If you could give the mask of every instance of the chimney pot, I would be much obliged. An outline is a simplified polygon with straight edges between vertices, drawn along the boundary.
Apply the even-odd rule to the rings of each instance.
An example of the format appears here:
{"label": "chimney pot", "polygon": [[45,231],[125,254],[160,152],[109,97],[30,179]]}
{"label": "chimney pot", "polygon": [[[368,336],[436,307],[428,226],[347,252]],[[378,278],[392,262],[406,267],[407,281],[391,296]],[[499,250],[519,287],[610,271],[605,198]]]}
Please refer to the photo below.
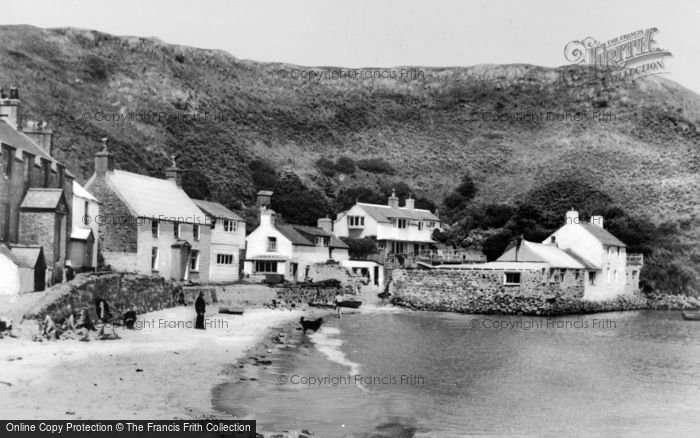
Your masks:
{"label": "chimney pot", "polygon": [[579,222],[579,218],[578,211],[577,211],[572,208],[570,211],[567,211],[565,224],[578,224]]}
{"label": "chimney pot", "polygon": [[396,190],[392,189],[392,193],[390,197],[388,199],[388,206],[392,207],[393,208],[398,208],[399,206],[399,201],[398,197],[396,197],[395,191]]}
{"label": "chimney pot", "polygon": [[107,146],[108,138],[104,138],[100,139],[103,145],[103,149],[99,152],[95,154],[95,174],[98,176],[104,176],[106,172],[112,172],[114,169],[114,160],[113,155],[108,151]]}
{"label": "chimney pot", "polygon": [[405,207],[408,209],[414,209],[415,207],[415,199],[410,196],[405,200]]}
{"label": "chimney pot", "polygon": [[333,222],[330,218],[326,217],[324,218],[319,218],[317,221],[317,227],[320,228],[329,233],[332,233],[332,226]]}
{"label": "chimney pot", "polygon": [[590,219],[590,224],[603,228],[603,216],[597,215],[592,215]]}

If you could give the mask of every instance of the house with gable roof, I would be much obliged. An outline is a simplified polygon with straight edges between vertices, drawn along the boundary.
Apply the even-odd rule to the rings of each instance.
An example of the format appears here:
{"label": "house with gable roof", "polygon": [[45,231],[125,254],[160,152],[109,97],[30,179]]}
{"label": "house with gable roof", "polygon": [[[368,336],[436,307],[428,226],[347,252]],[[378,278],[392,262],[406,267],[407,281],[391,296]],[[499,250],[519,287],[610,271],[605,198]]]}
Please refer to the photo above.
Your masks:
{"label": "house with gable roof", "polygon": [[23,124],[22,109],[18,88],[12,87],[7,95],[4,89],[0,90],[0,243],[10,250],[24,246],[40,247],[45,258],[46,278],[41,282],[34,282],[41,289],[54,283],[63,281],[65,264],[68,257],[68,242],[72,226],[70,201],[72,197],[73,176],[64,165],[53,157],[53,131],[48,128],[46,122],[27,121]]}
{"label": "house with gable roof", "polygon": [[439,217],[428,210],[415,208],[415,199],[407,198],[403,207],[399,207],[399,199],[393,191],[386,205],[371,204],[358,202],[351,208],[338,214],[333,224],[333,232],[339,237],[364,238],[376,238],[381,259],[398,255],[410,257],[417,256],[426,253],[432,253],[435,242],[432,238],[433,231],[440,228],[441,224]]}
{"label": "house with gable roof", "polygon": [[246,244],[246,224],[244,219],[218,202],[193,199],[194,203],[204,212],[211,229],[210,234],[210,252],[209,256],[210,264],[209,280],[219,282],[237,281],[240,277],[241,265],[241,257],[244,253]]}
{"label": "house with gable roof", "polygon": [[625,244],[603,227],[603,216],[592,216],[589,222],[580,221],[578,211],[572,210],[566,213],[565,224],[540,243],[527,241],[521,238],[514,241],[496,261],[482,264],[469,264],[442,266],[441,269],[459,269],[474,272],[475,278],[488,278],[487,283],[478,286],[521,295],[562,295],[589,300],[603,300],[638,291],[643,258],[641,254],[629,254]]}
{"label": "house with gable roof", "polygon": [[166,180],[115,169],[113,155],[107,150],[106,139],[103,139],[103,150],[95,154],[95,172],[84,187],[102,203],[100,214],[93,219],[99,227],[99,247],[106,264],[110,265],[113,269],[180,280],[209,281],[211,257],[210,243],[211,225],[206,215],[183,190],[181,184],[181,171],[173,161],[172,166],[166,169]]}
{"label": "house with gable roof", "polygon": [[278,223],[275,216],[275,212],[262,205],[260,212],[260,225],[246,237],[246,259],[244,265],[244,272],[247,278],[263,281],[267,274],[279,274],[284,276],[285,280],[293,282],[305,280],[308,272],[312,265],[324,263],[330,261],[341,262],[349,259],[348,246],[334,235],[330,229],[331,220],[325,218],[319,219],[317,227]]}

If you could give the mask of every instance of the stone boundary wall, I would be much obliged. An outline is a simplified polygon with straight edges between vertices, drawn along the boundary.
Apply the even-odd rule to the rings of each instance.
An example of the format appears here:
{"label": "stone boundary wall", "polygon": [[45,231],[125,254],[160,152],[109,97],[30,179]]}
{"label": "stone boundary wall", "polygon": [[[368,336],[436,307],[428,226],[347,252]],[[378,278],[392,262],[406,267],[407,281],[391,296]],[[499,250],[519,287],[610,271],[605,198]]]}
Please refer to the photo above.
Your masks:
{"label": "stone boundary wall", "polygon": [[84,307],[89,310],[91,318],[96,319],[95,300],[102,297],[109,304],[111,313],[115,317],[135,306],[138,314],[144,313],[178,305],[178,300],[184,288],[177,282],[159,277],[123,273],[89,274],[78,274],[73,281],[57,285],[48,289],[44,292],[38,292],[44,295],[33,311],[25,315],[25,319],[42,319],[48,314],[55,319],[61,320],[69,314],[68,305],[71,305],[73,313],[79,313]]}
{"label": "stone boundary wall", "polygon": [[[572,284],[568,286],[561,283],[543,284],[538,271],[521,272],[521,286],[504,286],[501,277],[504,271],[488,270],[395,270],[391,290],[393,304],[414,310],[443,311],[463,313],[492,314],[552,315],[640,309],[648,307],[647,299],[638,294],[622,295],[607,301],[596,302],[583,300],[583,284],[571,278]],[[521,287],[537,279],[538,284],[529,289]]]}
{"label": "stone boundary wall", "polygon": [[336,295],[340,294],[347,295],[354,295],[353,288],[345,287],[336,288],[334,287],[326,287],[306,286],[302,284],[297,284],[278,288],[277,293],[277,298],[288,304],[307,304],[311,302],[322,303],[334,303]]}
{"label": "stone boundary wall", "polygon": [[218,302],[216,292],[216,288],[209,286],[182,286],[182,296],[178,298],[178,302],[183,298],[186,305],[193,305],[198,296],[200,292],[204,292],[204,298],[207,304],[215,303]]}

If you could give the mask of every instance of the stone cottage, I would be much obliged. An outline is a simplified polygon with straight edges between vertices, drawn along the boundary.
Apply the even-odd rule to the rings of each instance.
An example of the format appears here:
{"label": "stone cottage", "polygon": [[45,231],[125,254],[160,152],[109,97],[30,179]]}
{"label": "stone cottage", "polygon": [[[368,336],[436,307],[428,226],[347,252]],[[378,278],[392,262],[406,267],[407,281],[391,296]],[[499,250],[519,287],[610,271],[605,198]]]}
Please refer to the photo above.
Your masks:
{"label": "stone cottage", "polygon": [[[9,89],[9,96],[4,90],[0,91],[0,243],[13,252],[20,247],[40,248],[45,260],[40,263],[29,263],[46,268],[44,281],[31,281],[39,289],[64,280],[64,269],[69,249],[68,240],[72,230],[72,215],[70,203],[74,178],[64,165],[53,157],[53,131],[47,127],[47,122],[22,121],[22,110],[18,88]],[[22,285],[21,290],[29,290],[27,285]],[[23,278],[35,278],[33,273]]]}
{"label": "stone cottage", "polygon": [[167,179],[156,178],[116,169],[113,156],[108,150],[104,139],[103,150],[95,154],[95,172],[84,187],[101,202],[100,216],[94,218],[99,228],[99,247],[106,264],[117,270],[164,277],[178,280],[185,279],[207,282],[210,278],[211,250],[210,239],[212,230],[206,214],[193,202],[181,187],[181,170],[173,163],[165,172]]}

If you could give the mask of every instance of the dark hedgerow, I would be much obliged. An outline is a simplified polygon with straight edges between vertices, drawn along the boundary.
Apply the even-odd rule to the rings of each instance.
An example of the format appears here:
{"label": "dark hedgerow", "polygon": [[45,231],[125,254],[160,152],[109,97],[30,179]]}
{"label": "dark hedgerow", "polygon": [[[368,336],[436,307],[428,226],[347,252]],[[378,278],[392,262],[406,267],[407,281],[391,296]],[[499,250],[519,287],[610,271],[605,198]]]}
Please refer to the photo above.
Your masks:
{"label": "dark hedgerow", "polygon": [[392,175],[396,174],[396,170],[387,161],[382,158],[369,158],[367,159],[363,159],[356,162],[358,168],[367,172],[381,174]]}

